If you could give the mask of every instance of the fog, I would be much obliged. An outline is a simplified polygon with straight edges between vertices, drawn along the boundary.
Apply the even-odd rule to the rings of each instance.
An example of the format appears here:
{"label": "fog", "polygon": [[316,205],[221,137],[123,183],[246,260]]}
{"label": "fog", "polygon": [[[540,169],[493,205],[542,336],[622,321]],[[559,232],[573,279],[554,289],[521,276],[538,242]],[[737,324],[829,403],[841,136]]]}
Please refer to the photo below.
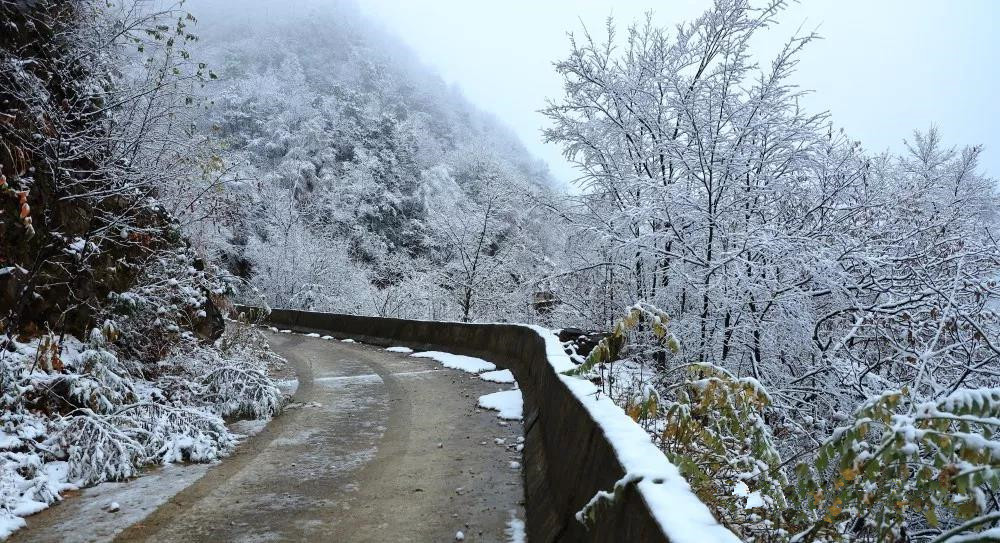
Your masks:
{"label": "fog", "polygon": [[[873,151],[900,150],[912,131],[937,125],[951,145],[985,144],[983,168],[994,177],[1000,170],[1000,133],[986,120],[1000,118],[1000,103],[993,97],[999,78],[994,67],[1000,64],[1000,38],[993,30],[996,6],[988,0],[969,0],[958,3],[892,0],[874,3],[863,0],[818,0],[790,5],[778,25],[755,44],[755,52],[764,62],[794,33],[816,30],[824,39],[811,43],[803,55],[795,79],[802,87],[813,91],[804,104],[813,111],[831,111],[834,122]],[[652,10],[655,22],[666,27],[696,17],[710,4],[709,0],[676,0],[668,2],[592,0],[512,1],[497,3],[456,0],[409,0],[314,0],[233,2],[229,0],[196,0],[184,5],[202,20],[199,31],[211,35],[218,21],[237,22],[250,31],[284,20],[306,19],[318,13],[361,13],[385,33],[379,38],[393,43],[400,60],[424,63],[479,107],[497,116],[516,133],[529,151],[546,161],[556,178],[565,183],[577,176],[556,145],[543,143],[540,131],[545,121],[538,112],[548,100],[561,96],[561,82],[552,65],[568,53],[567,34],[587,28],[599,34],[610,15],[623,27]]]}
{"label": "fog", "polygon": [[[1000,37],[994,27],[997,20],[997,3],[987,0],[944,2],[901,0],[815,0],[792,4],[756,50],[765,59],[799,28],[817,31],[825,38],[810,45],[802,56],[797,79],[802,86],[816,91],[806,105],[815,110],[831,110],[834,121],[872,150],[897,149],[912,130],[937,124],[950,144],[962,145],[983,143],[987,148],[984,167],[994,176],[1000,174],[1000,132],[987,120],[1000,118],[1000,103],[994,98],[999,77],[995,68],[1000,62]],[[654,9],[655,21],[667,26],[696,17],[712,2],[708,0],[673,0],[666,2],[635,0],[566,0],[493,2],[385,0],[363,0],[361,10],[400,36],[449,81],[459,85],[474,102],[500,116],[515,129],[529,148],[549,162],[555,174],[569,179],[574,173],[561,159],[558,147],[542,144],[538,133],[544,121],[536,112],[548,97],[559,97],[561,84],[550,63],[568,54],[567,31],[578,31],[583,24],[598,31],[609,14],[625,24]]]}

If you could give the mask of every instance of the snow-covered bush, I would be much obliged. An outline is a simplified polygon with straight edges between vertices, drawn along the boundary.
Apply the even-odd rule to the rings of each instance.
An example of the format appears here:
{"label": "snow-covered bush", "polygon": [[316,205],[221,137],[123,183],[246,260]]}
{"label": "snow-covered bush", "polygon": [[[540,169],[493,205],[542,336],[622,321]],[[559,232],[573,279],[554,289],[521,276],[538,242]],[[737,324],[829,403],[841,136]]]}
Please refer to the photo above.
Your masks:
{"label": "snow-covered bush", "polygon": [[[994,540],[1000,512],[1000,388],[960,389],[933,400],[917,400],[910,389],[888,392],[861,404],[847,424],[826,435],[813,435],[818,446],[787,460],[781,457],[782,442],[795,438],[764,386],[752,377],[739,377],[712,363],[684,363],[667,370],[680,347],[667,328],[667,315],[646,303],[633,308],[573,373],[595,379],[636,421],[641,423],[720,521],[744,539],[759,541],[949,541]],[[637,378],[636,364],[641,364],[646,356],[647,378]],[[656,338],[651,344],[635,345],[635,339],[647,340]],[[659,361],[660,372],[648,372]]]}
{"label": "snow-covered bush", "polygon": [[104,334],[101,330],[93,329],[87,349],[80,353],[78,358],[69,369],[74,373],[61,374],[53,380],[52,385],[64,384],[66,391],[65,396],[74,407],[87,408],[99,413],[111,413],[119,406],[133,402],[136,398],[133,379],[137,376],[129,375],[117,356],[109,350],[106,344]]}
{"label": "snow-covered bush", "polygon": [[236,437],[228,431],[223,420],[212,412],[196,408],[178,407],[146,402],[121,407],[111,414],[82,410],[75,412],[61,421],[64,426],[51,441],[55,447],[50,453],[67,460],[70,480],[83,486],[108,481],[124,480],[137,476],[141,467],[148,464],[164,464],[178,462],[207,462],[217,460],[231,452],[236,443]]}
{"label": "snow-covered bush", "polygon": [[745,538],[772,534],[781,527],[770,519],[779,518],[788,505],[784,494],[787,481],[782,471],[782,460],[763,416],[771,401],[763,387],[753,378],[738,378],[723,368],[709,363],[691,363],[672,368],[664,362],[679,351],[679,342],[668,329],[669,316],[650,304],[637,304],[590,353],[585,361],[572,374],[594,377],[606,393],[653,436],[669,460],[675,464],[688,481],[696,495],[712,509],[720,522]]}
{"label": "snow-covered bush", "polygon": [[[147,380],[138,385],[134,376],[130,384],[142,392],[129,397],[129,402],[106,399],[98,413],[85,409],[75,411],[65,418],[66,426],[60,433],[71,469],[71,475],[84,484],[129,478],[144,464],[192,461],[197,462],[213,461],[229,453],[236,444],[236,439],[227,429],[222,417],[267,418],[277,413],[282,399],[267,372],[267,361],[276,359],[261,343],[260,335],[245,325],[234,324],[233,332],[224,334],[218,343],[226,343],[226,350],[193,342],[179,344],[168,358],[146,369]],[[108,373],[87,376],[87,383],[101,384]],[[106,363],[115,361],[116,357],[107,351],[100,351],[100,359]],[[80,354],[81,360],[91,360],[95,355],[91,348]],[[220,372],[231,372],[226,380],[214,376]],[[114,382],[126,382],[121,377],[115,376]]]}
{"label": "snow-covered bush", "polygon": [[268,417],[277,412],[280,406],[280,394],[266,374],[258,369],[229,365],[215,369],[200,378],[207,394],[207,399],[215,403],[220,415],[227,417],[233,416],[258,419]]}
{"label": "snow-covered bush", "polygon": [[132,431],[138,435],[146,455],[145,461],[162,464],[178,462],[208,462],[216,460],[228,454],[236,444],[236,438],[229,432],[221,418],[210,411],[196,408],[167,406],[151,403],[143,403],[124,408],[119,416],[129,419],[121,422],[131,425]]}
{"label": "snow-covered bush", "polygon": [[[121,363],[122,353],[107,338],[118,333],[110,321],[101,329],[93,329],[86,344],[68,336],[59,344],[47,336],[27,342],[8,341],[0,356],[7,380],[4,384],[19,393],[6,396],[0,431],[0,483],[7,494],[0,496],[9,506],[0,505],[0,514],[27,515],[58,499],[59,492],[67,488],[136,477],[144,465],[180,462],[212,462],[230,453],[237,443],[237,436],[229,431],[223,418],[267,418],[279,412],[283,400],[268,373],[283,361],[269,350],[262,334],[247,323],[232,322],[217,342],[205,345],[195,340],[179,341],[164,360],[152,363]],[[39,363],[39,357],[55,345],[60,353],[58,367]]]}
{"label": "snow-covered bush", "polygon": [[234,292],[234,279],[213,265],[206,263],[187,247],[151,253],[145,261],[142,274],[131,289],[110,295],[110,303],[104,310],[106,318],[115,319],[117,335],[121,337],[121,344],[127,347],[130,357],[146,361],[158,360],[167,354],[180,341],[190,341],[197,336],[212,336],[222,330],[222,313],[226,308],[226,297]]}
{"label": "snow-covered bush", "polygon": [[219,340],[213,346],[206,346],[193,342],[183,343],[157,366],[163,375],[158,381],[167,399],[183,405],[202,405],[222,417],[253,418],[267,418],[277,413],[281,406],[281,394],[268,375],[269,370],[284,362],[269,349],[261,333],[246,323],[232,322]]}
{"label": "snow-covered bush", "polygon": [[136,476],[146,456],[145,449],[128,426],[121,426],[127,419],[118,415],[97,413],[84,409],[63,420],[64,425],[55,438],[70,468],[68,475],[74,480],[86,485],[109,481],[125,480]]}
{"label": "snow-covered bush", "polygon": [[[813,465],[801,464],[797,467],[800,504],[808,504],[799,520],[807,522],[810,538],[819,539],[827,533],[849,532],[855,538],[885,541],[905,539],[945,541],[950,537],[962,536],[966,540],[995,540],[1000,511],[997,501],[1000,483],[1000,389],[957,390],[934,401],[915,401],[909,390],[887,392],[861,406],[848,426],[837,428],[820,449]],[[992,527],[993,537],[981,532]]]}
{"label": "snow-covered bush", "polygon": [[789,506],[784,494],[788,482],[783,472],[782,461],[770,430],[764,419],[764,411],[771,403],[768,395],[754,378],[738,378],[719,366],[704,363],[690,365],[683,369],[688,373],[668,392],[675,400],[664,402],[660,414],[663,418],[659,439],[662,448],[669,459],[676,464],[691,484],[694,491],[703,501],[712,505],[720,522],[749,539],[756,537],[773,537],[783,526],[775,521]]}

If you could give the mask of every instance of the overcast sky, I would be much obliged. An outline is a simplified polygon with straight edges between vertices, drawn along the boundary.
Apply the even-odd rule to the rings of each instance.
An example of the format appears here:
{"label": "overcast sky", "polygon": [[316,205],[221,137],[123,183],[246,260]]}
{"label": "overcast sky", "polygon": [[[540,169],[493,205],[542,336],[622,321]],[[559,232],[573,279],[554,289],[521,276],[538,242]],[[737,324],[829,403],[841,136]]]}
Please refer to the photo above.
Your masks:
{"label": "overcast sky", "polygon": [[[836,123],[871,150],[898,149],[914,129],[937,124],[947,142],[955,145],[986,144],[984,168],[992,177],[1000,177],[1000,99],[996,98],[1000,76],[1000,0],[808,0],[791,6],[782,16],[782,23],[757,43],[756,53],[766,58],[800,27],[817,30],[825,38],[805,50],[796,81],[815,92],[806,104],[813,110],[830,110]],[[582,23],[597,31],[611,13],[624,24],[653,9],[657,23],[669,25],[698,16],[711,0],[359,0],[362,11],[402,38],[448,82],[456,84],[467,97],[514,129],[529,149],[548,163],[555,177],[565,181],[575,177],[572,168],[562,160],[558,146],[542,144],[539,130],[545,121],[538,113],[547,97],[560,97],[562,86],[551,64],[568,53],[567,31],[579,30]]]}

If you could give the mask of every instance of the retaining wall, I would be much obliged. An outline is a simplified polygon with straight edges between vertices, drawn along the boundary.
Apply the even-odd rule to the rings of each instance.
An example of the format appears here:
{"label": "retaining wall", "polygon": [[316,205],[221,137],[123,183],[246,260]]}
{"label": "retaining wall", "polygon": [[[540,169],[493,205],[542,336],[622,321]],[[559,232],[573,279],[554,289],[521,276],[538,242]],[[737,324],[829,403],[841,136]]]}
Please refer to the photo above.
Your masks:
{"label": "retaining wall", "polygon": [[534,543],[557,541],[632,542],[668,542],[667,538],[636,485],[630,485],[610,509],[602,510],[596,525],[587,529],[573,516],[600,490],[610,490],[626,473],[605,433],[581,402],[562,381],[547,359],[545,340],[533,328],[517,325],[418,321],[274,309],[265,319],[275,326],[308,332],[321,332],[378,345],[404,345],[415,349],[444,351],[483,358],[513,372],[523,395],[525,441],[523,467],[528,537]]}

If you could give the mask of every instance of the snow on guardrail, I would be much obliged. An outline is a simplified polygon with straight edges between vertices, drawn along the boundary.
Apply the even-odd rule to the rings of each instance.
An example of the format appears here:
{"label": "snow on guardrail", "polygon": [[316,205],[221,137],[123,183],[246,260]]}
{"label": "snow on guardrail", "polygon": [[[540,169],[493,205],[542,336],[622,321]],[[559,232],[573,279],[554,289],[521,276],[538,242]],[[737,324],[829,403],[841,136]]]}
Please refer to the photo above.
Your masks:
{"label": "snow on guardrail", "polygon": [[600,394],[596,385],[584,379],[563,375],[563,372],[576,368],[565,352],[555,332],[542,327],[526,325],[545,340],[547,360],[573,395],[577,398],[604,433],[626,473],[622,481],[637,482],[636,487],[646,502],[655,520],[672,543],[740,543],[740,539],[716,520],[706,505],[699,500],[679,471],[652,442],[648,433],[607,396]]}

